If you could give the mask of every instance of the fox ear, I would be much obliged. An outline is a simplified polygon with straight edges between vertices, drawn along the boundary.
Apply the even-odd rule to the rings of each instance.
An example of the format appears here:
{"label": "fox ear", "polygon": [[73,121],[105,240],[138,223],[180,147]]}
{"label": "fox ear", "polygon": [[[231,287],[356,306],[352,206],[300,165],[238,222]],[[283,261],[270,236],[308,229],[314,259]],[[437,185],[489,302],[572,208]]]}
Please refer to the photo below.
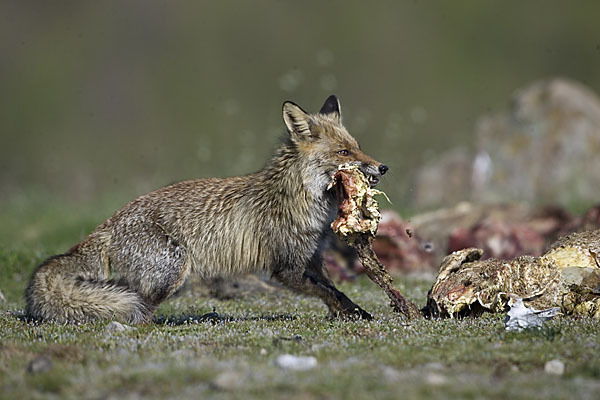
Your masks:
{"label": "fox ear", "polygon": [[320,113],[328,116],[332,118],[338,122],[341,122],[341,108],[340,103],[336,95],[330,95],[326,100],[320,111]]}
{"label": "fox ear", "polygon": [[289,101],[283,102],[283,118],[292,139],[310,138],[312,135],[309,126],[309,116],[304,110],[294,103]]}

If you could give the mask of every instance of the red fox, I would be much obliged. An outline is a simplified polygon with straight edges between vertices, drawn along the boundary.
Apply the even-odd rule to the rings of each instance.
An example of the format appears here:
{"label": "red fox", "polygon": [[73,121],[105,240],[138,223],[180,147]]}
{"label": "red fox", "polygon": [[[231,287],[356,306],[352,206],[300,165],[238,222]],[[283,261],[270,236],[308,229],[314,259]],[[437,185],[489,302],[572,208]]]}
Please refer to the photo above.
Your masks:
{"label": "red fox", "polygon": [[351,162],[359,166],[373,187],[389,168],[362,153],[358,144],[341,123],[340,103],[333,94],[325,102],[319,113],[310,115],[297,105],[288,101],[283,104],[283,117],[288,133],[270,161],[258,172],[240,177],[191,180],[170,185],[141,196],[126,205],[79,243],[63,254],[49,258],[36,269],[26,290],[26,313],[30,318],[66,322],[113,319],[131,323],[146,323],[151,321],[154,309],[180,287],[192,271],[206,278],[250,273],[265,270],[286,286],[302,293],[317,296],[325,302],[332,316],[349,316],[371,319],[371,315],[359,307],[335,287],[324,268],[321,251],[336,212],[336,189],[326,189],[340,164]]}

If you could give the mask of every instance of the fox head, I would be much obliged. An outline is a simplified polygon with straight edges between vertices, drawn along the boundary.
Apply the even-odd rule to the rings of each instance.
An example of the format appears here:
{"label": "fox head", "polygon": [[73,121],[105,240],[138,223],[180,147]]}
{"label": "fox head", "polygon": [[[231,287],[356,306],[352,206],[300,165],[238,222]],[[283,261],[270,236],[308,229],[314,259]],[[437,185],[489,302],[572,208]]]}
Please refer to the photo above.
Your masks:
{"label": "fox head", "polygon": [[310,173],[319,190],[325,191],[339,165],[346,163],[356,164],[365,175],[372,187],[378,183],[381,176],[387,172],[388,167],[370,157],[362,152],[358,143],[348,132],[341,122],[341,109],[339,101],[335,95],[331,95],[327,99],[318,114],[309,114],[293,102],[288,101],[283,104],[283,118],[290,136],[290,140],[295,146],[301,158],[308,161],[310,168]]}

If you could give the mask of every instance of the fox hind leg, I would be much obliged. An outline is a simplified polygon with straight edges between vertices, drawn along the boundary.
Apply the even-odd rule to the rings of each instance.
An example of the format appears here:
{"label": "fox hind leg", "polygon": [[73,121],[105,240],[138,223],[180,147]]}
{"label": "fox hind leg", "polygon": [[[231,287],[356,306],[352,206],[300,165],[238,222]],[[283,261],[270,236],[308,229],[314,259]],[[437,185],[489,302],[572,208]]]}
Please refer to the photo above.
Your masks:
{"label": "fox hind leg", "polygon": [[127,246],[128,240],[127,236],[118,238],[111,243],[111,267],[115,275],[121,280],[126,281],[128,286],[137,293],[149,304],[155,307],[181,287],[187,278],[191,270],[191,260],[185,247],[158,227],[149,225],[135,236],[144,236],[143,251],[137,251],[131,246]]}

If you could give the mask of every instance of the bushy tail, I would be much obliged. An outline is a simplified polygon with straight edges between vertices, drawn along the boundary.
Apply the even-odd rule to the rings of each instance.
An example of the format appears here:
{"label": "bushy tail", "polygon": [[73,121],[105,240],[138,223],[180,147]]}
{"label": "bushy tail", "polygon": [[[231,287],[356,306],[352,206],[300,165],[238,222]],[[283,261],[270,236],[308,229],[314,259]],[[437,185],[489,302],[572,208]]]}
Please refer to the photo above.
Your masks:
{"label": "bushy tail", "polygon": [[150,322],[152,311],[139,295],[125,286],[109,280],[82,277],[81,273],[77,274],[77,268],[70,268],[74,262],[71,255],[62,255],[50,259],[43,263],[35,272],[26,291],[27,312],[28,318],[50,320],[63,323],[95,320],[102,319],[112,319],[132,323]]}

